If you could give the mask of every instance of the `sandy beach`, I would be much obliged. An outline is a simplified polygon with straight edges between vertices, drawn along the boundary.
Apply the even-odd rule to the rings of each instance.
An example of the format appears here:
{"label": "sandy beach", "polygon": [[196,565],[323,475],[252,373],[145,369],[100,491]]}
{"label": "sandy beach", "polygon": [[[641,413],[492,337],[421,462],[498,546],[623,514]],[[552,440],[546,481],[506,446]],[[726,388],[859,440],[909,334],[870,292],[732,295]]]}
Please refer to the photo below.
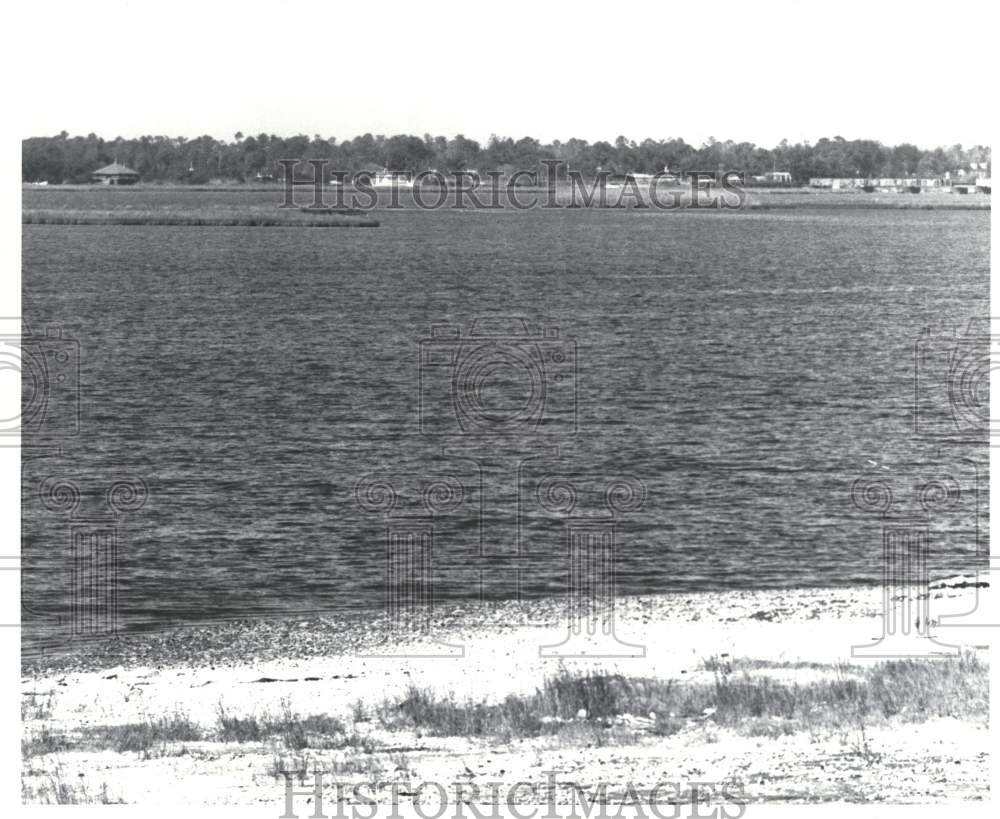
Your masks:
{"label": "sandy beach", "polygon": [[[315,617],[276,621],[220,623],[78,646],[71,652],[24,657],[22,675],[22,712],[25,721],[24,800],[48,802],[64,781],[72,801],[162,802],[165,790],[176,804],[284,804],[287,772],[320,767],[333,782],[365,785],[376,800],[412,798],[424,783],[502,784],[558,782],[556,802],[606,783],[608,794],[627,791],[628,782],[647,796],[662,782],[657,799],[685,801],[699,782],[712,783],[710,801],[723,799],[723,782],[745,802],[830,800],[933,802],[987,798],[989,785],[988,720],[930,713],[919,719],[865,715],[835,728],[737,730],[709,712],[669,714],[671,730],[661,730],[666,715],[649,713],[547,717],[558,729],[531,736],[449,736],[385,718],[413,690],[458,703],[502,704],[512,696],[528,697],[555,675],[612,675],[689,686],[718,686],[719,679],[769,680],[794,688],[861,675],[876,660],[851,660],[851,645],[870,643],[882,633],[881,588],[707,592],[618,599],[614,633],[634,656],[578,658],[542,656],[568,634],[562,601],[439,607],[429,633],[402,632],[385,618]],[[237,742],[218,729],[224,715],[261,720],[279,714],[332,717],[351,740],[290,743],[273,736]],[[152,740],[136,751],[102,747],[96,736],[170,717],[184,720],[191,739]],[[960,578],[930,587],[931,619],[974,609],[978,590],[973,578]],[[987,664],[982,630],[952,628],[935,630],[940,641],[963,647]],[[514,801],[538,802],[530,788],[521,788]]]}

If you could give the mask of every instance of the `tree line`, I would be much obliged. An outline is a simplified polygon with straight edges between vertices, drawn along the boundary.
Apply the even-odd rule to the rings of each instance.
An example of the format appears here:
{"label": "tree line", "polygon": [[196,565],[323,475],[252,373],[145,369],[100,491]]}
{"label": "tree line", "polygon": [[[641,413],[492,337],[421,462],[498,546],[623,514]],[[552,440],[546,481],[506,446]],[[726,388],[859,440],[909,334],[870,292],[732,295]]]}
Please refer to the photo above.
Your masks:
{"label": "tree line", "polygon": [[769,149],[747,142],[709,140],[697,147],[677,138],[635,141],[620,135],[614,142],[573,139],[542,144],[538,139],[491,136],[485,145],[464,136],[364,135],[343,141],[319,136],[235,135],[230,142],[203,135],[196,138],[149,136],[106,140],[94,134],[72,137],[64,131],[56,136],[28,138],[22,142],[22,178],[23,182],[88,183],[94,170],[116,161],[136,170],[142,181],[206,184],[216,181],[255,182],[282,178],[281,159],[327,159],[330,169],[351,173],[383,169],[417,172],[432,169],[445,173],[473,170],[481,172],[537,169],[543,160],[561,160],[561,174],[567,167],[591,178],[602,170],[614,173],[654,173],[665,170],[741,170],[753,177],[773,170],[790,172],[798,183],[813,177],[933,177],[991,162],[990,149],[985,146],[920,148],[910,143],[888,146],[873,140],[847,140],[839,136],[821,139],[814,144],[783,142]]}

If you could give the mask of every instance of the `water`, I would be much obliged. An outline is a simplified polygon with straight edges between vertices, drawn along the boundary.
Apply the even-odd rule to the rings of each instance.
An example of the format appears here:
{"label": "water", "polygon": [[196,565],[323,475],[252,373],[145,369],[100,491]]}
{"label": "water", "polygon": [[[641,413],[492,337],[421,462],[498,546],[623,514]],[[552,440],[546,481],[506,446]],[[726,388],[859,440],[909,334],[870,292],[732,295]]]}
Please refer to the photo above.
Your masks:
{"label": "water", "polygon": [[[397,494],[390,527],[427,513],[421,492],[435,480],[460,485],[460,499],[436,518],[433,575],[440,598],[558,595],[566,585],[566,509],[538,499],[565,500],[556,484],[571,482],[577,495],[571,518],[607,520],[606,489],[621,479],[645,486],[642,508],[616,514],[618,593],[879,582],[882,521],[851,504],[851,485],[872,474],[893,482],[900,513],[917,511],[914,486],[929,475],[949,475],[963,491],[950,511],[932,516],[934,573],[969,570],[984,547],[985,507],[975,508],[975,477],[985,469],[985,447],[955,442],[944,405],[933,420],[947,436],[913,437],[914,345],[922,328],[988,316],[989,213],[800,209],[751,213],[650,213],[610,211],[387,212],[378,230],[24,226],[24,312],[36,333],[53,324],[80,343],[81,434],[62,439],[63,455],[40,454],[24,463],[24,591],[26,636],[66,633],[71,607],[70,518],[41,504],[36,482],[62,476],[81,488],[77,518],[106,512],[101,493],[113,480],[133,475],[148,484],[148,502],[117,520],[120,626],[135,629],[218,618],[382,606],[387,517],[358,505],[356,487],[366,477],[391,482]],[[482,371],[484,392],[465,396],[459,410],[477,434],[426,435],[459,431],[449,369],[421,367],[421,341],[438,356],[449,347],[432,325],[468,328],[477,316],[509,329]],[[544,414],[537,417],[527,373],[534,354],[546,357]],[[517,338],[515,316],[559,333],[536,343]],[[955,346],[947,337],[931,343],[938,352]],[[500,427],[511,416],[528,422]]]}

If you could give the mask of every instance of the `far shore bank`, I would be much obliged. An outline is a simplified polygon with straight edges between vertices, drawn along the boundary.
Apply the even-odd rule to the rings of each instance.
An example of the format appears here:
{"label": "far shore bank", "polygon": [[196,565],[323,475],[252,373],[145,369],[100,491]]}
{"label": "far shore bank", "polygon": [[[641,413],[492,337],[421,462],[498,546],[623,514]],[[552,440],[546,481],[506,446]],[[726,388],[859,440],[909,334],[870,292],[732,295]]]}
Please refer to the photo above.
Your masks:
{"label": "far shore bank", "polygon": [[[582,189],[561,181],[554,189],[536,185],[501,186],[495,190],[488,184],[462,195],[463,208],[454,207],[458,195],[455,187],[427,186],[422,196],[434,207],[414,205],[412,189],[383,187],[363,191],[347,186],[339,192],[353,208],[359,206],[368,211],[384,211],[390,203],[406,210],[473,210],[475,196],[489,209],[540,210],[632,210],[670,213],[702,210],[689,207],[690,187],[657,187],[655,202],[646,186],[635,189],[607,186],[603,206],[598,192],[592,204],[585,203],[590,193],[590,183]],[[188,185],[161,183],[142,183],[114,188],[102,185],[22,185],[22,199],[25,210],[81,210],[81,203],[99,199],[102,210],[133,207],[140,200],[145,209],[164,207],[172,210],[228,207],[259,209],[261,194],[271,194],[275,208],[285,201],[286,191],[282,184],[248,184]],[[917,194],[880,191],[868,193],[858,190],[835,191],[788,187],[772,188],[746,187],[744,207],[724,210],[806,209],[927,210],[990,211],[992,194],[972,193],[964,195],[931,189]],[[171,195],[219,195],[225,202],[211,205],[185,200],[182,207],[170,201]],[[303,183],[293,186],[295,206],[307,206],[313,201],[315,185]],[[736,196],[717,187],[700,191],[705,202],[722,195],[731,206]],[[333,204],[339,194],[335,186],[324,185],[322,189],[325,204]],[[537,199],[537,205],[523,209],[522,202]],[[637,191],[644,207],[635,207]],[[256,197],[244,202],[236,198],[241,195]],[[513,196],[518,200],[515,206],[504,199]],[[491,207],[499,197],[502,207]],[[352,196],[359,201],[351,205]],[[718,209],[705,206],[706,211]]]}

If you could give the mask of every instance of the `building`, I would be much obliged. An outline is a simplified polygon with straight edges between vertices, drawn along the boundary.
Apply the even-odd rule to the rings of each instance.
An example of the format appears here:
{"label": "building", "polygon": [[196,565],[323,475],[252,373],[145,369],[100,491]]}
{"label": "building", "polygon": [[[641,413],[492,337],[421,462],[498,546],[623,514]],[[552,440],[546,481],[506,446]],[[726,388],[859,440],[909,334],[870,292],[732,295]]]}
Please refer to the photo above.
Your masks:
{"label": "building", "polygon": [[92,174],[93,181],[108,185],[131,185],[136,183],[139,179],[139,173],[121,164],[115,162],[111,164],[99,169]]}

